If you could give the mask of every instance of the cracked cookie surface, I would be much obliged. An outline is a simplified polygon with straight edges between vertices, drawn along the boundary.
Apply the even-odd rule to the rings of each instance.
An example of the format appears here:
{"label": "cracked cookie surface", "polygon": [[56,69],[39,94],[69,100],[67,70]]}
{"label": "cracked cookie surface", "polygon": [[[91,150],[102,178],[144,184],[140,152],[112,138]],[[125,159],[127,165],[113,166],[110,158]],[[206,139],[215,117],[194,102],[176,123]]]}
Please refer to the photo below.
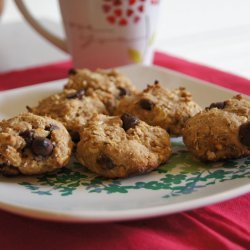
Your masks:
{"label": "cracked cookie surface", "polygon": [[87,69],[77,69],[69,71],[69,78],[68,82],[65,86],[65,89],[75,89],[77,90],[84,89],[88,95],[89,94],[95,93],[98,97],[104,104],[110,113],[111,115],[114,110],[118,100],[123,96],[132,94],[136,92],[136,88],[127,77],[115,70],[103,70],[99,69],[95,71],[91,71]]}
{"label": "cracked cookie surface", "polygon": [[250,101],[247,100],[240,95],[237,95],[227,100],[222,102],[212,103],[207,109],[217,108],[231,113],[234,113],[240,116],[244,116],[248,118],[249,121],[250,117]]}
{"label": "cracked cookie surface", "polygon": [[44,99],[39,102],[38,106],[33,108],[29,108],[29,111],[35,114],[44,116],[48,116],[59,121],[63,123],[64,125],[69,131],[78,132],[81,128],[93,114],[98,113],[102,113],[107,114],[107,111],[103,103],[94,95],[89,96],[85,95],[85,91],[83,89],[79,90],[75,90],[71,89],[72,90],[66,90],[60,93],[52,95]]}
{"label": "cracked cookie surface", "polygon": [[221,108],[224,105],[219,105],[220,108],[215,107],[212,103],[211,106],[188,120],[184,129],[183,130],[183,140],[188,149],[198,158],[205,161],[215,161],[230,158],[238,158],[250,155],[250,125],[249,118],[238,114],[243,112],[232,112],[232,108],[228,106],[230,112]]}
{"label": "cracked cookie surface", "polygon": [[123,114],[121,117],[115,116],[95,115],[87,124],[81,134],[81,139],[77,146],[77,159],[86,167],[99,175],[111,178],[128,177],[126,176],[141,174],[148,172],[156,168],[161,164],[167,161],[171,154],[171,150],[169,136],[166,131],[159,127],[154,127],[149,125],[135,117],[129,114]]}
{"label": "cracked cookie surface", "polygon": [[172,136],[180,136],[185,123],[187,119],[193,116],[197,113],[201,111],[201,107],[196,103],[192,100],[192,96],[185,88],[181,87],[172,91],[163,88],[158,82],[153,85],[149,85],[145,90],[138,94],[131,96],[126,96],[122,98],[116,110],[115,114],[118,115],[127,112],[137,116],[142,120],[153,126],[159,126],[166,130]]}
{"label": "cracked cookie surface", "polygon": [[70,158],[73,144],[69,134],[64,126],[59,122],[47,117],[38,116],[31,113],[24,113],[14,117],[0,122],[0,172],[5,175],[13,175],[24,174],[26,175],[39,174],[52,171],[60,168],[66,165]]}

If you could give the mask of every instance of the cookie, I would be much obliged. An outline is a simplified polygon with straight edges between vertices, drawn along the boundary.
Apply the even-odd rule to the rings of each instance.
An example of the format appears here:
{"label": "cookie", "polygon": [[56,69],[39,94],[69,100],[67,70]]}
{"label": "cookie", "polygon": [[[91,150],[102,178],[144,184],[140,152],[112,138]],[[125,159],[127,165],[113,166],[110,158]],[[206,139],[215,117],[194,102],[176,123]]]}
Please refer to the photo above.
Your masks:
{"label": "cookie", "polygon": [[213,107],[214,108],[207,109],[196,115],[188,120],[184,129],[183,130],[183,140],[188,149],[192,153],[198,158],[205,161],[216,161],[231,158],[238,158],[250,155],[250,123],[247,117],[239,115],[238,114]]}
{"label": "cookie", "polygon": [[70,89],[72,90],[66,90],[62,92],[48,97],[40,101],[37,107],[29,108],[29,111],[35,114],[44,116],[48,116],[59,121],[63,123],[73,136],[73,138],[77,143],[77,133],[91,116],[96,113],[102,113],[107,114],[107,111],[104,105],[95,95],[87,96],[83,89],[77,90]]}
{"label": "cookie", "polygon": [[65,89],[75,89],[77,90],[84,89],[86,93],[91,94],[94,92],[105,105],[111,114],[112,114],[116,105],[117,101],[123,96],[132,94],[136,92],[136,88],[127,77],[115,70],[103,70],[99,69],[94,72],[87,69],[71,69],[69,72],[69,78],[68,82],[65,86]]}
{"label": "cookie", "polygon": [[197,113],[201,111],[201,107],[196,103],[192,100],[192,96],[185,88],[181,87],[172,91],[170,91],[164,88],[157,82],[153,85],[149,85],[145,90],[138,94],[131,96],[126,96],[122,98],[116,110],[115,114],[118,115],[127,112],[137,116],[142,120],[153,126],[159,126],[167,130],[171,136],[180,136],[183,127],[187,119],[193,116]]}
{"label": "cookie", "polygon": [[151,126],[140,120],[136,117],[128,114],[123,114],[121,117],[117,116],[95,115],[87,124],[81,134],[81,139],[77,146],[77,159],[87,168],[97,174],[106,177],[113,178],[126,177],[132,175],[142,174],[151,171],[168,160],[171,154],[171,150],[169,136],[165,130],[159,127]]}
{"label": "cookie", "polygon": [[230,99],[225,101],[213,103],[208,107],[206,108],[209,109],[216,108],[229,112],[234,113],[238,115],[248,117],[246,118],[250,119],[250,102],[244,98],[240,95],[236,95]]}
{"label": "cookie", "polygon": [[61,168],[67,164],[70,158],[72,149],[72,142],[69,134],[64,126],[59,122],[47,117],[43,117],[28,113],[24,113],[10,119],[1,121],[0,124],[0,172],[5,175],[16,175],[21,174],[28,175],[39,174],[53,171],[57,169]]}

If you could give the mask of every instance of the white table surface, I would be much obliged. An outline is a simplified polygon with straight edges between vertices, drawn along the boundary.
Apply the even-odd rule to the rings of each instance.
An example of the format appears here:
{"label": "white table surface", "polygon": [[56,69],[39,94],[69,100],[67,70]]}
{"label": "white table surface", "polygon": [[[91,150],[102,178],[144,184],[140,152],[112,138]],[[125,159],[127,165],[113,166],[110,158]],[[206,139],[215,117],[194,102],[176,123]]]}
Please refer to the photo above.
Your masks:
{"label": "white table surface", "polygon": [[[159,21],[158,40],[156,46],[157,50],[163,51],[193,61],[231,72],[250,79],[250,0],[244,0],[162,0],[161,11]],[[5,0],[5,8],[4,13],[0,21],[0,72],[8,71],[41,65],[68,59],[68,55],[56,48],[37,34],[24,20],[16,8],[12,0]],[[60,24],[60,17],[57,2],[56,0],[25,0],[29,8],[44,25],[61,36],[63,36],[63,30]]]}

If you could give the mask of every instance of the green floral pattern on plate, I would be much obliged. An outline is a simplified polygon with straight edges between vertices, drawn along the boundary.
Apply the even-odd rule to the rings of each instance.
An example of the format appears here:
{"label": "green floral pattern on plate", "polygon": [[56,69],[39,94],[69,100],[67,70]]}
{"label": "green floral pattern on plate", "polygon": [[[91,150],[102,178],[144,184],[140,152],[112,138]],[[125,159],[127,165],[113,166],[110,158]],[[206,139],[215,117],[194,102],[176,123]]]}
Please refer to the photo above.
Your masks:
{"label": "green floral pattern on plate", "polygon": [[150,190],[166,190],[166,194],[162,197],[165,198],[189,194],[207,186],[230,180],[241,178],[250,178],[250,157],[237,160],[229,160],[221,162],[205,164],[196,159],[189,153],[181,142],[175,142],[173,145],[173,155],[167,164],[161,166],[157,169],[147,175],[138,177],[133,179],[141,181],[128,181],[121,179],[112,180],[99,177],[85,169],[77,163],[72,163],[69,167],[62,169],[55,173],[50,173],[33,178],[32,181],[25,181],[18,183],[34,194],[39,195],[53,195],[58,194],[62,196],[68,196],[80,189],[84,189],[90,193],[107,193],[105,194],[121,193],[125,194],[133,190],[143,189]]}

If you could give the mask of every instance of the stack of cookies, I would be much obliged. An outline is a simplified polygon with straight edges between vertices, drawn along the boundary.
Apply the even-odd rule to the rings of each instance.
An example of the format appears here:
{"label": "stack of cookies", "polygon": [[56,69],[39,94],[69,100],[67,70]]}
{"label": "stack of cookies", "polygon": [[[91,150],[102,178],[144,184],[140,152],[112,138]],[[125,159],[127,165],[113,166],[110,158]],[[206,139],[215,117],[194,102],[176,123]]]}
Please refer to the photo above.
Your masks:
{"label": "stack of cookies", "polygon": [[[0,121],[0,170],[5,176],[23,174],[29,175],[49,172],[65,166],[69,161],[72,154],[76,156],[77,161],[90,170],[99,175],[110,178],[117,178],[146,173],[156,168],[160,165],[168,161],[172,153],[170,140],[170,136],[184,136],[184,142],[194,155],[203,160],[214,160],[221,159],[224,154],[228,157],[239,157],[250,154],[249,147],[249,141],[245,142],[244,135],[249,132],[249,103],[239,97],[225,103],[227,114],[220,115],[221,109],[213,106],[203,112],[199,105],[192,100],[192,95],[182,87],[172,90],[166,89],[157,81],[140,92],[136,88],[127,77],[114,70],[98,70],[94,72],[84,69],[70,69],[68,81],[61,92],[48,97],[40,101],[36,107],[27,107],[28,111],[8,120]],[[210,126],[214,126],[217,122],[218,115],[218,125],[222,124],[226,126],[225,119],[233,119],[232,128],[229,132],[238,133],[239,126],[241,139],[237,141],[235,135],[231,142],[220,135],[224,130],[215,129],[212,131]],[[219,135],[215,138],[216,143],[202,143],[209,140],[217,131]],[[230,142],[231,152],[237,149],[235,154],[231,153],[226,154],[225,145]],[[207,124],[209,132],[202,134],[203,129]],[[224,151],[216,153],[221,147]],[[242,111],[243,102],[246,110]],[[202,149],[203,144],[208,148]],[[224,138],[221,142],[217,139]],[[215,118],[210,120],[210,116]],[[214,147],[217,151],[213,152]]]}

